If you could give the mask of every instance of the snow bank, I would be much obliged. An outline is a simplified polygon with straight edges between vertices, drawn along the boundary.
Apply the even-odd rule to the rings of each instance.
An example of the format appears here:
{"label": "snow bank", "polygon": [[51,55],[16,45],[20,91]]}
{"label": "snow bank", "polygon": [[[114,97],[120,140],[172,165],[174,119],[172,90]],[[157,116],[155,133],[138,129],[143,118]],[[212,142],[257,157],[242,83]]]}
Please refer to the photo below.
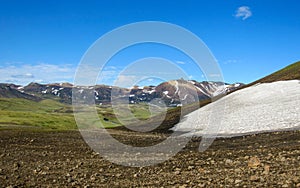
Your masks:
{"label": "snow bank", "polygon": [[258,84],[235,92],[219,100],[189,114],[178,124],[172,129],[175,131],[189,131],[188,135],[199,135],[230,136],[251,133],[289,129],[298,129],[300,126],[300,80],[292,80],[290,81],[281,81],[270,83]]}

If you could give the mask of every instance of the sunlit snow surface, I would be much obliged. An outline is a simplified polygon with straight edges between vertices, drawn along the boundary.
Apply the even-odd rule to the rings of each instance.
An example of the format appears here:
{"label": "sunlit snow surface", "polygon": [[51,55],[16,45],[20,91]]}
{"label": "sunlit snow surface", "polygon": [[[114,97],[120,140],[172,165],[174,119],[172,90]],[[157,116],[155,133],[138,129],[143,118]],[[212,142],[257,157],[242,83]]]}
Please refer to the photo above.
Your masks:
{"label": "sunlit snow surface", "polygon": [[178,124],[172,129],[176,131],[188,131],[187,135],[191,136],[195,135],[199,136],[203,135],[224,136],[230,136],[269,131],[292,129],[300,129],[300,80],[292,80],[290,81],[281,81],[270,83],[258,84],[235,92],[223,98],[189,114]]}

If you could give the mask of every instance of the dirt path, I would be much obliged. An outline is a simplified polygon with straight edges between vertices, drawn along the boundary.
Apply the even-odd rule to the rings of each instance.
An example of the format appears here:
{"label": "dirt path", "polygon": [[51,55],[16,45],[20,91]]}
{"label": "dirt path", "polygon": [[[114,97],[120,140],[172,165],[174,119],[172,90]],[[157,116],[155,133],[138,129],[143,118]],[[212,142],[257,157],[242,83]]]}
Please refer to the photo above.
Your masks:
{"label": "dirt path", "polygon": [[[50,131],[16,129],[12,130],[0,130],[0,187],[16,186],[25,187],[47,186],[62,187],[78,186],[85,187],[200,187],[300,187],[300,131],[262,134],[235,138],[217,139],[207,151],[203,152],[197,151],[200,139],[194,139],[179,153],[168,161],[154,166],[138,168],[126,167],[113,164],[105,160],[91,150],[83,140],[78,131]],[[115,137],[124,142],[136,145],[161,141],[167,136],[160,134],[142,136],[130,134],[123,131],[112,131]]]}

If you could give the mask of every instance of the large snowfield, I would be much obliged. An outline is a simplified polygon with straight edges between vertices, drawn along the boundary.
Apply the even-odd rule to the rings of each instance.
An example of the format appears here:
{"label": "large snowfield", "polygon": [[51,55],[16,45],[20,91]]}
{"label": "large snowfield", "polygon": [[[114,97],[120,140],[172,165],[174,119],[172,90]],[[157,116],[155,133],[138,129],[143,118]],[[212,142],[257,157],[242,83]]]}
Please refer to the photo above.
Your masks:
{"label": "large snowfield", "polygon": [[173,130],[178,131],[185,131],[190,132],[185,135],[195,135],[199,136],[203,135],[224,136],[233,136],[253,133],[292,129],[300,129],[300,80],[292,80],[290,81],[281,81],[270,83],[259,84],[237,91],[218,100],[191,113],[184,117],[181,122],[174,127]]}

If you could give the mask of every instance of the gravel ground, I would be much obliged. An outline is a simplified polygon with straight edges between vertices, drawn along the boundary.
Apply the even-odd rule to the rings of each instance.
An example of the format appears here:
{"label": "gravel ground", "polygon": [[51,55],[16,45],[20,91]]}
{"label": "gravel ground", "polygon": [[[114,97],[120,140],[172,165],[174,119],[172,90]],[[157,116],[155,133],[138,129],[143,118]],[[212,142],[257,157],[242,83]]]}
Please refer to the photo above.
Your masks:
{"label": "gravel ground", "polygon": [[[165,162],[154,166],[144,167],[127,167],[113,164],[103,159],[96,153],[92,151],[84,141],[78,131],[51,131],[16,129],[0,131],[0,187],[126,187],[300,187],[300,131],[269,133],[223,139],[217,139],[209,149],[204,152],[197,151],[201,138],[195,138],[180,152],[176,156]],[[146,135],[133,134],[118,130],[114,130],[110,133],[123,142],[138,145],[150,144],[164,139],[167,135],[146,133]]]}

